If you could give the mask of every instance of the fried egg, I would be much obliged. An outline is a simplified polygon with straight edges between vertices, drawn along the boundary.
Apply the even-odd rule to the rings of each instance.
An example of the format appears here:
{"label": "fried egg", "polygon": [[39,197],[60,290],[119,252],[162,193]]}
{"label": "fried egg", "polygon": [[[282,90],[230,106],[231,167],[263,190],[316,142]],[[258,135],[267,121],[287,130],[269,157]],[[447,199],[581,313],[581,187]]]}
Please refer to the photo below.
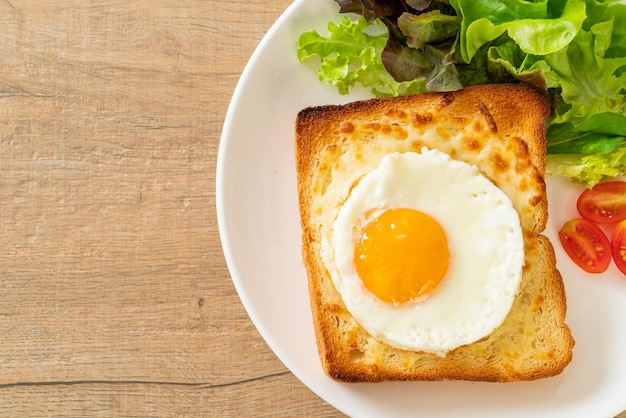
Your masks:
{"label": "fried egg", "polygon": [[441,355],[460,346],[472,343],[488,335],[502,323],[510,310],[520,283],[524,261],[524,246],[520,219],[509,198],[474,166],[451,158],[447,153],[425,148],[418,152],[395,152],[382,156],[378,166],[366,173],[354,184],[338,210],[331,229],[322,237],[322,259],[347,309],[361,326],[377,339],[397,348],[435,353]]}

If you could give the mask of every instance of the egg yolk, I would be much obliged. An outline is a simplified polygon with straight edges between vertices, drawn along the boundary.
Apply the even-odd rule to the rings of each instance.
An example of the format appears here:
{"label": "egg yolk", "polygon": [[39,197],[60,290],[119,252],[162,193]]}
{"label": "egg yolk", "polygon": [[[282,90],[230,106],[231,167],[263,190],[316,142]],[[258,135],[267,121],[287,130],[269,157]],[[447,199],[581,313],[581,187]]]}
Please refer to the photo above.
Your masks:
{"label": "egg yolk", "polygon": [[399,208],[385,211],[362,228],[360,236],[355,244],[354,261],[357,272],[367,289],[383,301],[398,304],[405,303],[428,295],[442,280],[448,268],[449,254],[445,233],[437,221],[427,214],[413,209]]}

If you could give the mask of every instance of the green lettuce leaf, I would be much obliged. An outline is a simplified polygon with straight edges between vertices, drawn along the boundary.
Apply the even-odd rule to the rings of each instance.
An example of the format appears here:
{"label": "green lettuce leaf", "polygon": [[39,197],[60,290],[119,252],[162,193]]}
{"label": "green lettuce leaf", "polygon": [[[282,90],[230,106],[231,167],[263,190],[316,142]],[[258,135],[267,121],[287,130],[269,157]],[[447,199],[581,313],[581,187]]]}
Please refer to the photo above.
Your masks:
{"label": "green lettuce leaf", "polygon": [[427,44],[438,43],[455,38],[460,28],[461,22],[461,18],[457,16],[452,16],[441,13],[438,9],[417,15],[405,12],[399,16],[397,21],[398,26],[406,37],[407,46],[423,51]]}
{"label": "green lettuce leaf", "polygon": [[550,138],[551,145],[547,147],[550,154],[582,154],[593,153],[606,154],[613,151],[624,141],[624,137],[591,132],[574,132],[572,136],[568,138],[566,142],[560,142],[554,137]]}
{"label": "green lettuce leaf", "polygon": [[565,48],[554,53],[546,55],[544,59],[551,69],[558,77],[564,106],[556,108],[553,123],[577,122],[595,113],[611,112],[623,113],[626,105],[626,97],[624,89],[626,85],[626,74],[619,74],[618,70],[626,64],[626,57],[614,58],[605,58],[596,53],[605,50],[606,42],[606,33],[600,30],[587,31],[581,30],[574,40]]}
{"label": "green lettuce leaf", "polygon": [[[302,62],[314,56],[320,57],[320,65],[316,72],[320,81],[336,87],[340,94],[347,94],[357,83],[370,88],[373,95],[379,96],[419,93],[425,91],[426,79],[422,76],[406,82],[397,82],[388,72],[382,63],[381,54],[387,43],[388,33],[370,35],[365,31],[370,25],[364,17],[354,20],[344,16],[338,24],[331,22],[328,25],[329,36],[322,36],[316,31],[309,31],[301,34],[297,42],[298,53],[298,59]],[[374,25],[382,26],[381,22],[375,21]]]}
{"label": "green lettuce leaf", "polygon": [[[601,20],[613,20],[613,30],[611,34],[611,40],[609,48],[606,52],[605,57],[612,58],[622,57],[626,56],[626,23],[626,4],[613,4],[605,10]],[[614,22],[620,22],[617,24]]]}
{"label": "green lettuce leaf", "polygon": [[588,187],[592,186],[603,181],[607,181],[626,174],[626,144],[624,142],[612,152],[607,154],[548,154],[546,160],[546,174],[551,175],[560,175],[567,176],[575,182],[582,184]]}
{"label": "green lettuce leaf", "polygon": [[[487,57],[491,75],[504,72],[515,79],[521,81],[531,84],[543,90],[550,88],[557,88],[560,86],[558,78],[545,61],[522,51],[516,43],[511,39],[507,37],[505,42],[498,45],[493,45],[488,48]],[[500,75],[499,78],[504,78],[504,75]]]}
{"label": "green lettuce leaf", "polygon": [[604,134],[608,134],[624,136],[626,137],[626,116],[622,114],[607,112],[596,113],[577,123],[573,124],[573,127],[580,132],[595,132]]}
{"label": "green lettuce leaf", "polygon": [[548,1],[531,2],[523,0],[449,0],[451,4],[463,19],[460,34],[460,50],[462,58],[466,63],[470,62],[480,47],[496,39],[506,32],[510,38],[514,40],[523,52],[536,55],[545,55],[562,49],[573,40],[581,28],[586,16],[585,10],[586,6],[584,0],[570,0],[564,4],[561,16],[551,17]]}

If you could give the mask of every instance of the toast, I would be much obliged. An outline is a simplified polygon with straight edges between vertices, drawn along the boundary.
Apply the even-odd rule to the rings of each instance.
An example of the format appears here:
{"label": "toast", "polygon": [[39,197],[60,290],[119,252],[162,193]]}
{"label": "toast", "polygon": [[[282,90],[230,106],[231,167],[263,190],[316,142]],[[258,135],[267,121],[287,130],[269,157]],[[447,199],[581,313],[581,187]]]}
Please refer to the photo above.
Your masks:
{"label": "toast", "polygon": [[[295,131],[295,150],[299,203],[301,219],[303,260],[307,271],[310,300],[319,355],[324,371],[335,380],[351,382],[375,382],[395,380],[460,380],[505,382],[543,378],[558,374],[571,362],[574,343],[569,327],[565,324],[566,298],[562,279],[557,269],[553,247],[548,239],[542,235],[548,216],[544,178],[545,166],[545,121],[550,111],[548,100],[543,92],[524,84],[496,84],[469,87],[454,92],[425,94],[359,101],[343,105],[318,106],[301,110],[297,117]],[[520,284],[511,309],[501,325],[484,338],[442,354],[396,348],[373,337],[352,317],[334,286],[322,259],[322,237],[330,228],[339,208],[359,179],[376,165],[384,152],[419,152],[424,147],[444,152],[453,158],[473,165],[508,196],[519,216],[524,240],[524,265]],[[353,163],[347,165],[343,157],[351,154]]]}

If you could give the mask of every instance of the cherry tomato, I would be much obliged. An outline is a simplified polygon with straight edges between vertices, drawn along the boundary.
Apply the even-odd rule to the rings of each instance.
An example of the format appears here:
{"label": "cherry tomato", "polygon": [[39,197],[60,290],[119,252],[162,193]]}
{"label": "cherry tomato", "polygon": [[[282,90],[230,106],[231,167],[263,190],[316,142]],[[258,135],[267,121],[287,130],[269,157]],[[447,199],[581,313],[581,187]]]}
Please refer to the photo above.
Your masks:
{"label": "cherry tomato", "polygon": [[626,274],[626,219],[617,225],[616,226],[613,232],[611,240],[613,258],[619,270],[624,274]]}
{"label": "cherry tomato", "polygon": [[587,272],[592,273],[602,273],[607,269],[611,261],[611,244],[608,238],[601,229],[588,220],[581,218],[577,218],[568,221],[563,225],[559,232],[559,237],[562,245],[565,251],[572,260],[580,267]]}
{"label": "cherry tomato", "polygon": [[591,188],[584,191],[579,197],[577,203],[577,208],[581,216],[595,223],[610,224],[618,223],[626,218],[626,182],[617,180],[597,184]]}

